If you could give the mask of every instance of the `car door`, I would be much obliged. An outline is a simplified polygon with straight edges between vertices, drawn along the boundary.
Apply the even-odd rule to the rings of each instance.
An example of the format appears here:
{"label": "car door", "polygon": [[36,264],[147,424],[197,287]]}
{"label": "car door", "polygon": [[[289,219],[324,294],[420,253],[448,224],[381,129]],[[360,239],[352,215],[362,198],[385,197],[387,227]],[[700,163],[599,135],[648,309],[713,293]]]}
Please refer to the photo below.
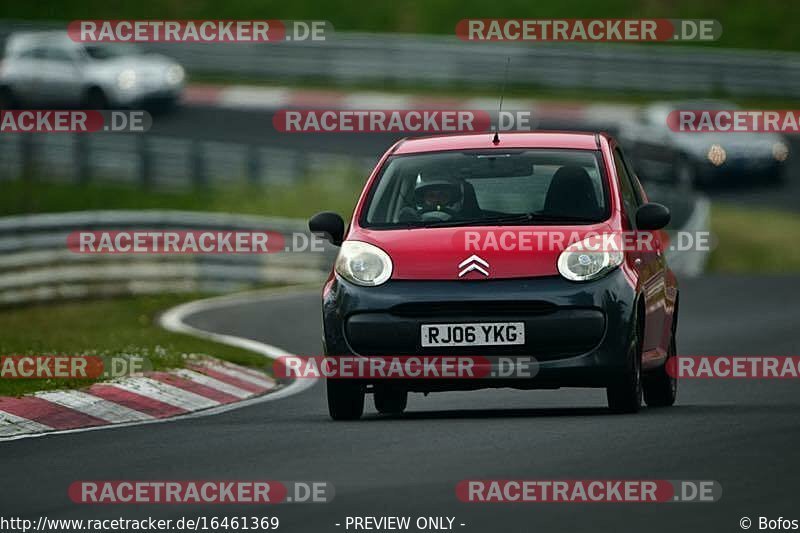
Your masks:
{"label": "car door", "polygon": [[44,97],[40,94],[37,79],[45,64],[44,47],[36,43],[31,43],[16,48],[12,56],[6,58],[4,80],[11,88],[14,97],[22,107],[35,106],[41,104]]}
{"label": "car door", "polygon": [[[634,266],[639,274],[639,288],[644,296],[645,310],[645,325],[643,343],[643,366],[648,367],[659,363],[664,356],[663,349],[663,326],[666,316],[666,289],[665,266],[660,232],[656,231],[643,235],[647,237],[652,236],[652,240],[648,241],[642,245],[634,245],[628,254],[633,260]],[[632,172],[620,148],[614,147],[614,160],[625,211],[630,227],[636,231],[635,213],[646,200],[636,177]],[[638,241],[628,241],[637,244]]]}
{"label": "car door", "polygon": [[57,106],[62,106],[66,105],[73,106],[80,104],[83,87],[83,72],[81,59],[76,48],[59,44],[46,44],[44,52],[44,68],[38,75],[39,91],[46,105]]}

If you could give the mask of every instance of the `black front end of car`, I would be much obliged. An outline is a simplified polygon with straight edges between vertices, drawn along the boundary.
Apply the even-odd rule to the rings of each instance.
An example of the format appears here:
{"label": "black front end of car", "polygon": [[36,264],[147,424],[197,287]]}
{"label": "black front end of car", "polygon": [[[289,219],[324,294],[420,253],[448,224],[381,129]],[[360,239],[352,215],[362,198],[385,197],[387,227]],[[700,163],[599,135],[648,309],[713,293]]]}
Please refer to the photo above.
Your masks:
{"label": "black front end of car", "polygon": [[[419,392],[504,387],[527,389],[568,387],[606,387],[625,370],[627,350],[636,307],[636,294],[620,268],[599,279],[588,282],[571,282],[559,276],[514,279],[429,281],[391,280],[378,287],[361,287],[337,277],[323,296],[324,343],[326,355],[375,357],[398,356],[480,356],[492,361],[528,357],[536,361],[537,371],[533,377],[449,379],[393,379],[391,386]],[[525,323],[525,344],[496,346],[422,347],[421,327],[428,324],[505,323]]]}

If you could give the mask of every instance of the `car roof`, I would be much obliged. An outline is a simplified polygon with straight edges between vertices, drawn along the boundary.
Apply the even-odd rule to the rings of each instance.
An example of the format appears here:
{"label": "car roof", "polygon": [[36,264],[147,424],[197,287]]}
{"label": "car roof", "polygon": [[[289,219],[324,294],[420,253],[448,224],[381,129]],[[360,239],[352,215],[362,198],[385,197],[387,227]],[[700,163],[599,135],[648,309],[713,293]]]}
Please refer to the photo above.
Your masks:
{"label": "car roof", "polygon": [[492,142],[495,134],[491,132],[475,134],[458,134],[411,138],[400,141],[393,150],[393,154],[406,154],[453,150],[466,150],[524,148],[557,148],[595,150],[599,149],[597,136],[606,134],[591,132],[566,132],[540,131],[538,132],[499,132],[499,138],[500,142],[496,144]]}
{"label": "car roof", "polygon": [[9,35],[8,41],[32,42],[36,42],[44,40],[64,40],[69,38],[66,31],[48,30],[46,31],[31,31],[15,32]]}
{"label": "car roof", "polygon": [[18,50],[34,46],[49,45],[63,46],[66,45],[78,45],[78,43],[72,41],[64,31],[27,31],[25,32],[16,32],[9,35],[6,44],[6,53],[9,54]]}

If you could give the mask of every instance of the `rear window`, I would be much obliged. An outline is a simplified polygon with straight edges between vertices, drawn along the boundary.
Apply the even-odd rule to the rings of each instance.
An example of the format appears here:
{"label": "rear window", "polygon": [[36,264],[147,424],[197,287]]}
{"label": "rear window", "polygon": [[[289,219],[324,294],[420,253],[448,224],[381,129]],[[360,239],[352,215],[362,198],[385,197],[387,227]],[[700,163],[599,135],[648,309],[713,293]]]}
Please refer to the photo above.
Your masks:
{"label": "rear window", "polygon": [[554,149],[500,151],[453,151],[397,156],[389,158],[371,190],[360,222],[363,227],[385,228],[484,225],[556,224],[563,223],[586,224],[608,219],[607,190],[599,151]]}

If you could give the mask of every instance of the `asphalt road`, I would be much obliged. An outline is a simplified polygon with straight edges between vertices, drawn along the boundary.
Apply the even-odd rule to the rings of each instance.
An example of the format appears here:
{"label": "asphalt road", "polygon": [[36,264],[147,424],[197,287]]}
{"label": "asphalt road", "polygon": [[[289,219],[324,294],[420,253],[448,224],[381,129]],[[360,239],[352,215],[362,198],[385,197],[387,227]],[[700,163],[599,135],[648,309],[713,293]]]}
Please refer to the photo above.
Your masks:
{"label": "asphalt road", "polygon": [[[343,133],[321,134],[287,134],[276,131],[272,124],[273,112],[268,110],[236,110],[198,105],[184,107],[172,113],[159,115],[155,118],[151,131],[153,135],[260,145],[278,148],[319,151],[377,158],[403,134],[351,134]],[[786,172],[787,182],[782,186],[761,183],[757,178],[749,183],[717,187],[707,192],[712,198],[735,204],[775,207],[796,211],[800,210],[800,204],[797,200],[800,195],[800,136],[790,137],[792,158]],[[541,129],[568,129],[605,128],[613,131],[613,124],[580,124],[550,120],[540,123]]]}
{"label": "asphalt road", "polygon": [[[609,415],[601,390],[520,391],[505,390],[411,396],[408,413],[397,420],[376,415],[369,401],[369,414],[359,422],[332,423],[327,416],[322,383],[295,396],[207,418],[0,443],[0,516],[65,518],[278,515],[282,532],[341,532],[347,515],[455,516],[458,531],[739,531],[740,517],[800,518],[795,487],[800,476],[800,395],[795,381],[683,381],[676,407],[664,410],[647,409],[636,415]],[[800,284],[794,277],[707,277],[683,283],[679,349],[680,354],[797,354],[799,350]],[[244,506],[89,506],[70,503],[66,487],[75,480],[110,479],[170,480],[185,479],[256,479],[328,481],[336,485],[336,499],[330,504],[289,504],[272,507]],[[457,502],[454,491],[457,481],[474,478],[540,478],[714,479],[724,487],[718,503],[622,504],[470,504]],[[320,322],[318,294],[302,293],[210,311],[189,317],[191,325],[262,340],[300,354],[319,354]]]}
{"label": "asphalt road", "polygon": [[404,136],[395,133],[375,134],[349,134],[345,133],[313,134],[283,133],[276,130],[272,123],[273,111],[260,109],[246,110],[237,110],[199,105],[195,106],[185,106],[170,113],[155,116],[149,133],[153,135],[178,137],[192,139],[261,145],[276,148],[302,149],[334,153],[342,153],[360,156],[374,156],[376,160],[393,142]]}

